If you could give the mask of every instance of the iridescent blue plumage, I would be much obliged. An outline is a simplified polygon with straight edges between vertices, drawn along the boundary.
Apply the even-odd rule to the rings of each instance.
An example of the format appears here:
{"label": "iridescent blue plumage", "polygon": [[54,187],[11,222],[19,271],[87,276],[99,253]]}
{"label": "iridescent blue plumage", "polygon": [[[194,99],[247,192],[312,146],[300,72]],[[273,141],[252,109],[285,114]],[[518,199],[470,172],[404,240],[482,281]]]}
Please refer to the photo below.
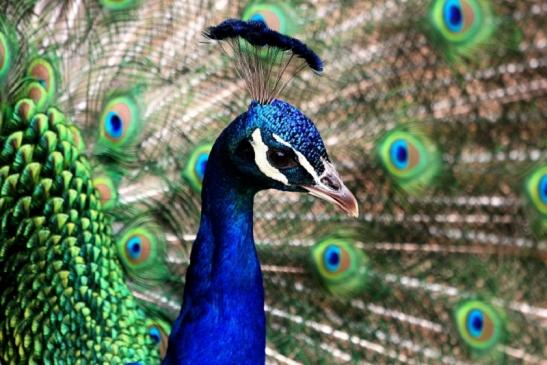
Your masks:
{"label": "iridescent blue plumage", "polygon": [[246,186],[237,178],[231,162],[224,152],[227,147],[229,136],[237,128],[229,127],[217,141],[211,153],[206,172],[202,193],[202,212],[200,228],[192,249],[191,262],[187,275],[182,310],[172,329],[165,364],[190,364],[203,363],[220,364],[243,363],[264,363],[265,329],[265,321],[263,309],[263,293],[261,272],[252,237],[252,206],[254,190],[253,186]]}
{"label": "iridescent blue plumage", "polygon": [[[187,271],[182,308],[171,332],[165,364],[264,364],[266,336],[262,275],[253,237],[253,198],[258,191],[272,188],[289,191],[308,192],[333,202],[354,216],[358,213],[356,199],[343,184],[330,161],[318,131],[311,120],[295,107],[266,93],[267,88],[253,80],[246,80],[262,87],[246,112],[237,117],[218,137],[209,155],[195,161],[205,172],[202,190],[202,206],[200,227],[192,249],[190,265]],[[309,66],[318,71],[322,69],[322,61],[301,42],[271,30],[262,22],[227,20],[218,26],[209,28],[207,35],[210,39],[242,38],[254,45],[266,46],[289,52],[306,60]],[[245,62],[260,62],[260,57],[247,57],[238,52]],[[254,72],[247,74],[249,78],[265,79]],[[255,68],[262,70],[270,75],[271,68]],[[258,51],[254,46],[248,52]],[[234,47],[240,47],[236,39]]]}
{"label": "iridescent blue plumage", "polygon": [[[274,100],[272,103],[263,105],[254,101],[251,105],[248,112],[251,119],[256,120],[255,124],[267,123],[271,126],[272,134],[264,137],[270,143],[275,144],[276,142],[272,135],[274,133],[286,141],[292,141],[291,145],[298,150],[302,151],[306,151],[310,154],[309,160],[313,167],[321,172],[324,169],[320,159],[327,159],[327,153],[318,131],[313,125],[310,119],[306,117],[303,113],[293,106],[281,100]],[[290,124],[287,124],[287,120],[290,120]]]}
{"label": "iridescent blue plumage", "polygon": [[[263,105],[253,102],[247,111],[234,120],[217,139],[209,156],[203,184],[201,223],[191,256],[191,263],[187,273],[183,304],[180,314],[172,329],[165,364],[195,364],[204,362],[214,364],[263,364],[265,360],[265,328],[264,297],[261,272],[253,238],[253,198],[258,191],[270,188],[293,191],[305,191],[305,187],[318,185],[315,175],[320,175],[327,172],[328,156],[318,131],[310,120],[294,106],[279,100],[274,100],[271,104]],[[287,153],[292,161],[273,160],[268,168],[260,164],[258,155],[269,151]],[[287,180],[283,183],[268,175],[267,168],[278,169]],[[304,158],[314,171],[307,170],[302,163]],[[346,191],[342,183],[338,179],[339,191]],[[258,141],[267,147],[265,151]],[[330,176],[333,181],[338,177]]]}

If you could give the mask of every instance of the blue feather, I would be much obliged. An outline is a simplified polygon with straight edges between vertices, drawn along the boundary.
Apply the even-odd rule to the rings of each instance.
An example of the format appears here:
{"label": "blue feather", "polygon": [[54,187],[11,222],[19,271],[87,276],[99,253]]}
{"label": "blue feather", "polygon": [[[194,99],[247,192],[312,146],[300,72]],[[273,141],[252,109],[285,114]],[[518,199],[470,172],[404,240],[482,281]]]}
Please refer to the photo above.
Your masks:
{"label": "blue feather", "polygon": [[[273,188],[280,190],[300,192],[311,191],[355,214],[357,205],[355,198],[343,184],[330,161],[321,136],[311,120],[295,107],[281,100],[273,99],[269,103],[251,102],[248,111],[236,118],[218,137],[206,161],[201,161],[205,173],[202,189],[202,206],[200,227],[193,246],[183,294],[183,304],[178,317],[172,328],[164,365],[209,364],[265,364],[266,334],[262,275],[253,237],[253,198],[258,191]],[[207,37],[219,40],[240,36],[254,45],[265,45],[291,50],[307,61],[308,65],[316,70],[322,69],[321,60],[301,42],[273,31],[260,22],[247,22],[231,19],[208,29]],[[336,265],[336,257],[332,257],[332,266]]]}
{"label": "blue feather", "polygon": [[170,335],[167,355],[163,364],[202,364],[205,358],[210,364],[263,364],[265,360],[265,327],[264,298],[261,272],[253,237],[253,198],[259,187],[247,184],[238,177],[225,150],[231,139],[240,133],[244,119],[240,117],[223,132],[212,149],[205,174],[202,196],[202,216],[199,230],[191,253],[191,263],[187,272],[182,309]]}
{"label": "blue feather", "polygon": [[[261,272],[253,237],[253,198],[258,191],[271,188],[289,191],[305,191],[303,187],[318,185],[317,177],[325,173],[328,178],[335,180],[339,191],[346,189],[336,173],[327,172],[329,158],[319,133],[309,118],[292,105],[280,100],[275,100],[270,104],[263,105],[252,101],[248,111],[240,115],[223,131],[210,152],[202,188],[202,212],[199,230],[193,246],[184,290],[183,305],[177,320],[173,326],[164,365],[202,364],[204,358],[210,364],[263,364],[265,360],[265,344],[266,340],[263,285]],[[264,154],[273,151],[288,153],[292,148],[297,151],[307,164],[292,163],[287,167],[278,167],[285,180],[266,175],[277,166],[270,164],[270,170],[257,162],[255,154]],[[264,144],[267,148],[254,146]]]}

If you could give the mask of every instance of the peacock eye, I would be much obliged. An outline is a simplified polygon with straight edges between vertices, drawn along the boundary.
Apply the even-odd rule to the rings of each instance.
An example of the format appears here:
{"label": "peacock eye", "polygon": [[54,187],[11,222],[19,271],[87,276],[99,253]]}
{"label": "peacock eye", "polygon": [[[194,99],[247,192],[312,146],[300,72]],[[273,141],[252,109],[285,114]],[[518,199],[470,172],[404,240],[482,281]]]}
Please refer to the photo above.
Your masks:
{"label": "peacock eye", "polygon": [[106,130],[110,137],[115,138],[120,138],[122,134],[123,130],[123,123],[122,119],[119,114],[118,114],[114,112],[110,112],[107,116],[106,121]]}
{"label": "peacock eye", "polygon": [[313,246],[310,251],[312,259],[313,268],[318,275],[323,285],[332,293],[341,296],[351,296],[357,294],[365,288],[367,280],[368,264],[368,260],[363,251],[355,246],[355,242],[351,240],[334,237],[331,238],[327,237]]}
{"label": "peacock eye", "polygon": [[497,310],[488,304],[478,300],[467,300],[456,307],[455,312],[456,326],[459,334],[464,342],[473,349],[481,351],[485,351],[491,349],[502,339],[505,325],[502,317]]}
{"label": "peacock eye", "polygon": [[292,150],[288,149],[283,150],[279,149],[269,149],[267,152],[267,158],[270,164],[274,167],[280,169],[285,169],[294,167],[298,165],[297,159],[295,154]]}
{"label": "peacock eye", "polygon": [[156,319],[149,322],[148,329],[148,334],[150,339],[153,344],[159,347],[160,353],[160,357],[163,359],[166,353],[168,342],[168,335],[170,331],[169,325],[162,320]]}
{"label": "peacock eye", "polygon": [[136,259],[138,259],[142,253],[141,240],[138,236],[134,236],[129,240],[127,245],[128,245],[127,249],[129,254],[131,258]]}

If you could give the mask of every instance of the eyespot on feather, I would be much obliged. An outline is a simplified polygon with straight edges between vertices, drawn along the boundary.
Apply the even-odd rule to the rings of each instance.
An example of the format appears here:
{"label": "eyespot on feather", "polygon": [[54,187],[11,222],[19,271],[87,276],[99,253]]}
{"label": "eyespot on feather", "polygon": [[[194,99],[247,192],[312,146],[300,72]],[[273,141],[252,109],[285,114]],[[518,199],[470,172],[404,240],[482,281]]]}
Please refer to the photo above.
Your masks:
{"label": "eyespot on feather", "polygon": [[367,284],[368,260],[365,254],[361,250],[357,248],[352,240],[336,237],[327,237],[314,245],[311,249],[311,261],[315,272],[325,288],[330,292],[339,296],[352,296],[362,291]]}
{"label": "eyespot on feather", "polygon": [[265,23],[269,28],[282,34],[289,35],[295,34],[297,29],[295,15],[294,11],[289,4],[283,1],[268,1],[260,2],[252,1],[243,11],[242,19],[246,21],[259,21]]}
{"label": "eyespot on feather", "polygon": [[103,209],[108,210],[114,208],[118,203],[118,194],[117,185],[113,179],[107,174],[102,174],[93,179],[93,184],[97,190],[99,194],[100,199]]}
{"label": "eyespot on feather", "polygon": [[26,74],[29,79],[40,84],[45,89],[47,104],[51,104],[55,98],[57,91],[59,81],[55,67],[51,59],[47,57],[40,56],[33,59],[29,64],[26,71]]}
{"label": "eyespot on feather", "polygon": [[497,29],[497,21],[491,8],[491,5],[488,0],[437,0],[432,2],[428,16],[428,22],[431,27],[431,32],[430,37],[436,44],[436,48],[444,50],[448,58],[452,60],[462,56],[468,58],[474,55],[479,47],[492,39]]}
{"label": "eyespot on feather", "polygon": [[142,130],[142,122],[140,118],[140,109],[133,94],[129,93],[118,93],[108,98],[101,111],[99,122],[99,137],[95,147],[95,153],[108,155],[113,159],[117,161],[129,161],[136,157],[134,149],[138,142],[138,138]]}
{"label": "eyespot on feather", "polygon": [[526,196],[528,200],[538,213],[546,217],[547,217],[547,166],[543,166],[538,168],[531,173],[526,180],[525,185],[525,190]]}
{"label": "eyespot on feather", "polygon": [[209,154],[212,148],[212,144],[203,144],[198,146],[192,151],[184,168],[182,174],[183,179],[189,184],[194,191],[199,192],[201,191],[204,176]]}
{"label": "eyespot on feather", "polygon": [[489,352],[494,347],[501,342],[504,332],[504,322],[502,317],[494,307],[484,302],[477,300],[468,300],[459,304],[456,308],[454,314],[457,329],[461,339],[469,346],[471,350],[481,353]]}
{"label": "eyespot on feather", "polygon": [[116,99],[109,103],[106,110],[103,112],[102,125],[104,137],[115,143],[120,141],[125,135],[130,127],[130,125],[133,121],[133,119],[136,115],[134,107],[128,103],[128,100]]}
{"label": "eyespot on feather", "polygon": [[142,221],[137,219],[128,227],[124,229],[117,241],[117,247],[118,255],[124,267],[129,274],[130,278],[140,283],[147,281],[165,280],[170,274],[165,262],[166,257],[167,243],[161,229],[152,222]]}
{"label": "eyespot on feather", "polygon": [[150,339],[154,345],[158,346],[160,353],[160,358],[163,359],[166,355],[170,330],[170,325],[166,322],[162,320],[158,319],[152,319],[147,322],[147,328],[148,334]]}
{"label": "eyespot on feather", "polygon": [[441,167],[441,161],[440,154],[435,145],[424,136],[404,130],[395,129],[389,132],[377,142],[376,149],[378,157],[382,166],[396,184],[409,193],[415,193],[430,185],[439,172]]}
{"label": "eyespot on feather", "polygon": [[10,68],[9,67],[10,62],[9,57],[11,56],[10,51],[11,51],[6,38],[4,34],[0,32],[0,77],[3,77],[6,73],[6,69]]}

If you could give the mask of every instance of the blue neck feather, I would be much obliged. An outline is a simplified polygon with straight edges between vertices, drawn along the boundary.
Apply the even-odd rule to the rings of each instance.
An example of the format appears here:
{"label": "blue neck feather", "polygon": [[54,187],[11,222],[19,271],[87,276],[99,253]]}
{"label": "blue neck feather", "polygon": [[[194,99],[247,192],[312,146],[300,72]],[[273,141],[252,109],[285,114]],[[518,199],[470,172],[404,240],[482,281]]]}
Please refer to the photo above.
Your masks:
{"label": "blue neck feather", "polygon": [[182,309],[173,327],[164,364],[265,364],[265,329],[264,296],[261,271],[253,239],[253,198],[258,189],[245,182],[237,173],[226,153],[230,138],[241,126],[239,117],[219,137],[210,154],[203,185],[201,224],[191,253],[191,263],[187,272]]}

